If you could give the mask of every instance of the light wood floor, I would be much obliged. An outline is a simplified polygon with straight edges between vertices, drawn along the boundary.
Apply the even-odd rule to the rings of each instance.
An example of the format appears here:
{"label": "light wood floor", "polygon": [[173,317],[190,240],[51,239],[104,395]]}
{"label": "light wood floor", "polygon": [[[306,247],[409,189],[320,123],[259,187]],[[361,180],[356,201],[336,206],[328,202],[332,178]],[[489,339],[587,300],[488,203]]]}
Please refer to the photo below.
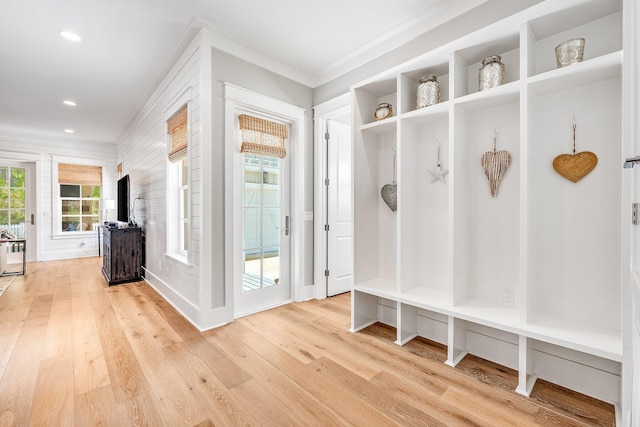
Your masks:
{"label": "light wood floor", "polygon": [[455,369],[444,365],[446,348],[419,338],[401,347],[394,344],[395,330],[377,324],[358,334],[349,333],[349,295],[289,305],[237,320],[229,325],[204,333],[198,332],[144,282],[107,287],[101,275],[99,258],[81,259],[29,264],[26,277],[19,277],[0,298],[0,426],[128,426],[297,425],[337,426],[435,425],[439,426],[614,425],[612,406],[540,381],[529,399],[515,394],[516,372],[468,355]]}

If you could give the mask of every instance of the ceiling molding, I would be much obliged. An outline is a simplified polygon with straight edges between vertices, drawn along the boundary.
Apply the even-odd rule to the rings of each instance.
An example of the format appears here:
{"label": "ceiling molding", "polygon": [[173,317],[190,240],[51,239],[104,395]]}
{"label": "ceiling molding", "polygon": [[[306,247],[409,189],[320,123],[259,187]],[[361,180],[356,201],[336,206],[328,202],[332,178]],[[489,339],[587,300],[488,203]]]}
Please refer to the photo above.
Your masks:
{"label": "ceiling molding", "polygon": [[51,143],[53,142],[61,144],[80,144],[84,143],[105,145],[106,144],[116,147],[118,143],[114,142],[92,140],[79,137],[58,135],[52,133],[42,132],[35,132],[30,130],[2,127],[4,128],[0,128],[0,141],[2,140],[22,143],[26,144],[35,143]]}
{"label": "ceiling molding", "polygon": [[427,32],[487,2],[489,0],[456,0],[451,3],[444,4],[435,10],[431,8],[411,18],[335,61],[312,75],[275,60],[256,51],[220,35],[219,29],[213,24],[201,18],[195,18],[191,26],[190,32],[193,28],[202,28],[209,32],[212,45],[216,48],[309,87],[315,88],[363,65],[386,53],[405,44]]}
{"label": "ceiling molding", "polygon": [[391,51],[440,26],[460,15],[464,14],[487,2],[489,0],[457,0],[451,3],[443,4],[436,10],[429,9],[409,19],[358,48],[316,72],[314,78],[314,87],[324,84],[375,59],[380,56]]}
{"label": "ceiling molding", "polygon": [[309,87],[313,87],[313,76],[296,69],[262,54],[252,49],[221,36],[217,30],[216,26],[200,18],[196,18],[192,24],[193,26],[207,30],[210,35],[209,39],[214,47],[218,49],[276,73]]}

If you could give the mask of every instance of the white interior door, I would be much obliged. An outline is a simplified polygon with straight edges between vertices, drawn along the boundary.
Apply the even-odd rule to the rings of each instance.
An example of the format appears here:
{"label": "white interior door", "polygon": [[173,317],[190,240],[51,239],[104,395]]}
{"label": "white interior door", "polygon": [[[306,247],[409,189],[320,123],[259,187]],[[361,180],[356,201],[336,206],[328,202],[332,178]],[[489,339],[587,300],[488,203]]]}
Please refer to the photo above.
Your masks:
{"label": "white interior door", "polygon": [[327,120],[327,133],[330,137],[326,139],[327,149],[327,176],[328,180],[327,191],[327,217],[328,221],[327,242],[327,295],[331,296],[350,291],[353,283],[353,254],[352,225],[352,193],[351,130],[349,125],[335,120]]}
{"label": "white interior door", "polygon": [[283,159],[252,154],[242,154],[242,161],[242,221],[242,253],[237,255],[241,257],[241,272],[236,275],[237,279],[235,287],[236,306],[235,307],[236,317],[260,311],[280,304],[291,299],[290,262],[290,219],[289,162],[287,158]]}

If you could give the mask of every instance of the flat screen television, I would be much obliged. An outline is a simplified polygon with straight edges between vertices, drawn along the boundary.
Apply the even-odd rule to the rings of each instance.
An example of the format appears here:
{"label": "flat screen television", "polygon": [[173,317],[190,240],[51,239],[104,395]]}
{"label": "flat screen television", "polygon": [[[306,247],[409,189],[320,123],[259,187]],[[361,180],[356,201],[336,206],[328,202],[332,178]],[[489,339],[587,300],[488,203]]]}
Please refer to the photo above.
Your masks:
{"label": "flat screen television", "polygon": [[129,175],[127,174],[118,180],[117,187],[117,221],[129,223],[129,205]]}

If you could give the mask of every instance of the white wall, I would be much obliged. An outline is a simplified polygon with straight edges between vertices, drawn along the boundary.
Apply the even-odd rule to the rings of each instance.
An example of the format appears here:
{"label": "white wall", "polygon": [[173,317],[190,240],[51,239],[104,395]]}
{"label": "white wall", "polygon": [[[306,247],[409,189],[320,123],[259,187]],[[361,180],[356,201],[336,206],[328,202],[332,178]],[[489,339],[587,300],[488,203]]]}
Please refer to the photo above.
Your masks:
{"label": "white wall", "polygon": [[[224,242],[222,238],[224,229],[224,83],[227,82],[305,109],[306,140],[304,167],[305,172],[304,207],[305,212],[313,212],[313,165],[312,106],[312,89],[212,47],[211,48],[211,59],[213,103],[212,144],[213,155],[212,170],[212,192],[215,198],[213,204],[215,208],[212,235],[214,242],[212,262],[216,265],[215,272],[224,272]],[[303,286],[313,285],[313,221],[304,221],[304,237],[305,245],[301,258],[304,264]],[[214,307],[219,306],[225,297],[222,287],[215,286],[212,290],[212,303]],[[213,284],[223,283],[224,277],[217,273],[212,279]]]}
{"label": "white wall", "polygon": [[[118,144],[118,161],[123,163],[123,173],[130,176],[130,198],[142,197],[135,204],[135,215],[138,225],[142,227],[145,235],[145,278],[153,286],[179,310],[197,325],[200,302],[200,270],[201,260],[200,239],[201,195],[203,186],[200,180],[201,164],[201,128],[202,124],[200,104],[201,79],[200,36],[196,37],[140,112]],[[188,264],[167,255],[166,180],[168,162],[167,149],[166,120],[171,115],[178,99],[190,98],[189,114],[190,138],[189,146],[191,190],[191,229]]]}
{"label": "white wall", "polygon": [[61,235],[57,233],[54,211],[58,208],[53,199],[54,189],[58,182],[52,182],[56,159],[63,159],[68,162],[85,162],[89,164],[101,164],[103,168],[103,199],[116,199],[116,158],[117,146],[113,143],[102,143],[69,138],[67,139],[6,130],[0,130],[0,164],[3,160],[22,161],[38,164],[37,189],[39,197],[36,219],[38,226],[38,261],[94,256],[98,256],[98,233],[68,233]]}
{"label": "white wall", "polygon": [[[305,168],[309,172],[305,190],[305,211],[313,211],[313,177],[311,109],[312,89],[215,49],[209,33],[204,29],[197,36],[159,86],[118,144],[118,161],[123,161],[123,174],[129,174],[131,182],[131,197],[142,196],[136,206],[136,219],[145,232],[146,244],[145,279],[199,328],[207,329],[233,320],[233,309],[225,295],[224,206],[224,132],[223,83],[228,82],[307,109],[307,139],[309,146],[306,151]],[[191,137],[189,150],[191,170],[191,240],[188,265],[166,255],[166,179],[167,157],[165,122],[169,106],[188,89],[191,95],[190,120]],[[304,250],[305,285],[313,285],[313,227],[311,221],[305,221],[306,246]]]}

